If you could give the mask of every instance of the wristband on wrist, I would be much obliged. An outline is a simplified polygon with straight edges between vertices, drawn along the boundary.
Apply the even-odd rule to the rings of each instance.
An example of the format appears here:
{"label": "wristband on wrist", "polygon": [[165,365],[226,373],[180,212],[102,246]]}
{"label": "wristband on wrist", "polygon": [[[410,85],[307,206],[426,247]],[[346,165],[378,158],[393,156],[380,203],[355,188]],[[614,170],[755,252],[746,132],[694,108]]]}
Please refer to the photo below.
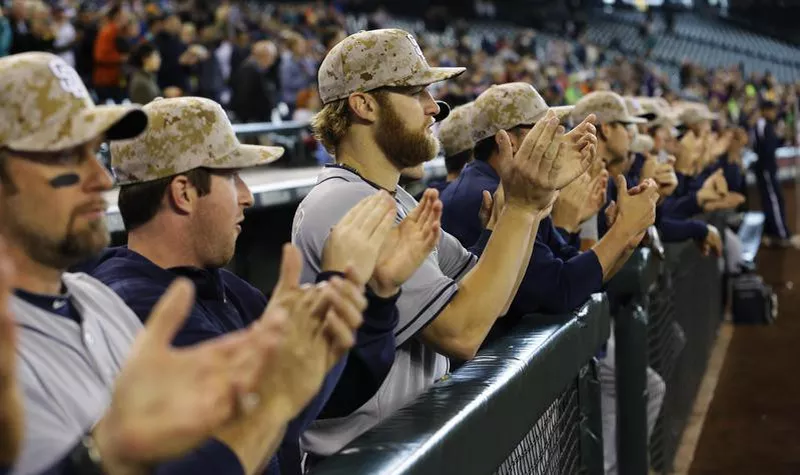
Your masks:
{"label": "wristband on wrist", "polygon": [[397,292],[393,295],[388,297],[381,297],[374,293],[374,291],[368,286],[366,286],[366,290],[365,292],[368,298],[376,300],[378,304],[379,303],[390,304],[394,304],[399,298],[402,293],[402,287],[399,288]]}

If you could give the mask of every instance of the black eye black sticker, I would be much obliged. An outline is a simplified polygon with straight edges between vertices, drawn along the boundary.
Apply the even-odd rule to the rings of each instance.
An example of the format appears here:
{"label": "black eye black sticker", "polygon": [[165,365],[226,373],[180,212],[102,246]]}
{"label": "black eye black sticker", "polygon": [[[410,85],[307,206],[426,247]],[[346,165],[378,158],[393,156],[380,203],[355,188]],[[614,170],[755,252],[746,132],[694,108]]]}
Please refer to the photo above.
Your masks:
{"label": "black eye black sticker", "polygon": [[50,186],[54,188],[59,188],[71,186],[78,184],[80,180],[80,176],[76,173],[67,173],[55,177],[49,181]]}

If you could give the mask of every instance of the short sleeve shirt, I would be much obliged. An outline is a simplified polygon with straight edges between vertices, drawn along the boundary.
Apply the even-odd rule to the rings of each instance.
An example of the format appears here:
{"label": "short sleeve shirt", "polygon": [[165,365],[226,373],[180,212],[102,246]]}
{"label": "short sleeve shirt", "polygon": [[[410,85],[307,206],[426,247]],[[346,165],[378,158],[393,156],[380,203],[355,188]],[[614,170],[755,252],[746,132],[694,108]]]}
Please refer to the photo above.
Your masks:
{"label": "short sleeve shirt", "polygon": [[[301,250],[304,258],[302,282],[313,282],[320,271],[322,251],[331,229],[343,218],[345,214],[361,200],[379,191],[378,187],[363,179],[348,169],[333,166],[324,168],[315,187],[299,206],[294,218],[291,241]],[[398,301],[399,320],[396,332],[397,344],[401,345],[421,330],[429,322],[438,315],[456,293],[458,288],[457,282],[476,264],[477,258],[463,247],[453,236],[443,232],[439,244],[407,282],[402,286],[403,292]],[[404,190],[398,187],[395,196],[397,207],[396,222],[400,223],[417,205],[416,200]]]}
{"label": "short sleeve shirt", "polygon": [[[301,439],[303,449],[318,455],[330,455],[345,447],[348,443],[386,418],[399,408],[411,401],[437,380],[446,374],[449,368],[449,360],[428,347],[415,336],[442,311],[458,291],[458,281],[477,263],[477,257],[462,247],[455,238],[443,232],[438,245],[402,288],[402,293],[397,302],[399,318],[395,332],[397,349],[393,366],[377,393],[349,416],[331,419],[317,420]],[[330,231],[354,205],[363,199],[379,191],[378,186],[365,180],[353,171],[337,166],[330,166],[323,170],[316,185],[299,206],[294,218],[291,241],[301,250],[304,258],[302,282],[313,282],[320,271],[322,252]],[[397,206],[396,222],[400,222],[417,206],[417,202],[403,188],[397,188],[394,198]]]}

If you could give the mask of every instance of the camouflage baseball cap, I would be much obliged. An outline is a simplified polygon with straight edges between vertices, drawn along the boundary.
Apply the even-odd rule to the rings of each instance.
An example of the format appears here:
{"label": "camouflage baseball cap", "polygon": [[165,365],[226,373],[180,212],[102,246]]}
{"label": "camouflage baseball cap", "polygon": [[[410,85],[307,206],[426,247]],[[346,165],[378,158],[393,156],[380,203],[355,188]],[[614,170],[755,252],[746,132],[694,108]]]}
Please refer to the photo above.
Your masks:
{"label": "camouflage baseball cap", "polygon": [[473,102],[454,108],[449,116],[442,122],[438,130],[438,136],[443,148],[444,156],[449,157],[473,148],[475,144],[472,137]]}
{"label": "camouflage baseball cap", "polygon": [[197,97],[182,97],[169,99],[156,99],[143,107],[151,124],[144,133],[132,140],[117,141],[111,142],[111,162],[120,185],[145,182],[175,175],[200,167],[226,169],[238,169],[271,163],[281,157],[284,151],[282,147],[244,145],[240,143],[224,110],[218,103],[208,99]]}
{"label": "camouflage baseball cap", "polygon": [[629,96],[625,96],[624,98],[627,110],[630,115],[644,119],[648,122],[652,121],[657,116],[652,112],[648,112],[644,107],[641,101],[637,97]]}
{"label": "camouflage baseball cap", "polygon": [[629,114],[624,99],[619,95],[610,91],[596,91],[588,94],[580,99],[577,103],[572,113],[572,118],[574,122],[578,123],[594,112],[597,118],[596,123],[599,124],[613,122],[619,122],[627,124],[646,123],[645,119],[635,117]]}
{"label": "camouflage baseball cap", "polygon": [[383,87],[423,86],[454,77],[464,72],[466,68],[460,67],[441,68],[429,66],[415,38],[408,32],[398,29],[377,29],[379,30],[362,31],[349,36],[333,47],[321,63],[318,74],[319,93],[323,104],[346,98],[354,92],[364,92]]}
{"label": "camouflage baseball cap", "polygon": [[[475,143],[492,136],[501,130],[508,130],[521,125],[531,125],[542,119],[550,108],[535,88],[531,84],[520,82],[493,85],[481,94],[474,102],[473,139]],[[572,111],[572,106],[552,108],[562,119]]]}
{"label": "camouflage baseball cap", "polygon": [[653,115],[653,119],[649,121],[649,125],[656,126],[662,126],[673,127],[678,126],[680,122],[668,102],[662,98],[638,97],[637,100],[646,113]]}
{"label": "camouflage baseball cap", "polygon": [[703,121],[712,121],[718,119],[719,115],[711,112],[706,105],[699,103],[688,103],[682,105],[679,117],[680,121],[685,125],[691,125]]}
{"label": "camouflage baseball cap", "polygon": [[141,133],[147,127],[147,116],[137,106],[96,106],[76,71],[59,57],[49,53],[31,52],[0,58],[0,146],[22,152],[50,152],[64,150],[87,142],[104,134],[110,139],[131,138]]}

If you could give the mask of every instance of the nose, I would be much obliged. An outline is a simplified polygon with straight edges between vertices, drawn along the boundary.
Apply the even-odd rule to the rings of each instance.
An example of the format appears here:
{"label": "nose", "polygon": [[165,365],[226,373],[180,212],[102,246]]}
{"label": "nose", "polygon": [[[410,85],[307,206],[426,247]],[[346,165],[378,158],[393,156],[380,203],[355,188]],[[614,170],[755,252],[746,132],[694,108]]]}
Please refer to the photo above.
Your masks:
{"label": "nose", "polygon": [[245,208],[253,207],[254,202],[254,197],[251,191],[245,182],[241,178],[238,172],[235,176],[235,181],[237,190],[238,200],[239,204]]}
{"label": "nose", "polygon": [[433,116],[437,116],[441,111],[440,105],[436,102],[430,93],[427,89],[424,93],[423,102],[424,110],[426,115]]}
{"label": "nose", "polygon": [[89,187],[90,191],[107,191],[112,189],[113,185],[113,179],[111,175],[95,154],[94,150],[87,148],[83,153],[88,154],[85,161],[88,165],[89,169],[88,179],[85,184]]}

